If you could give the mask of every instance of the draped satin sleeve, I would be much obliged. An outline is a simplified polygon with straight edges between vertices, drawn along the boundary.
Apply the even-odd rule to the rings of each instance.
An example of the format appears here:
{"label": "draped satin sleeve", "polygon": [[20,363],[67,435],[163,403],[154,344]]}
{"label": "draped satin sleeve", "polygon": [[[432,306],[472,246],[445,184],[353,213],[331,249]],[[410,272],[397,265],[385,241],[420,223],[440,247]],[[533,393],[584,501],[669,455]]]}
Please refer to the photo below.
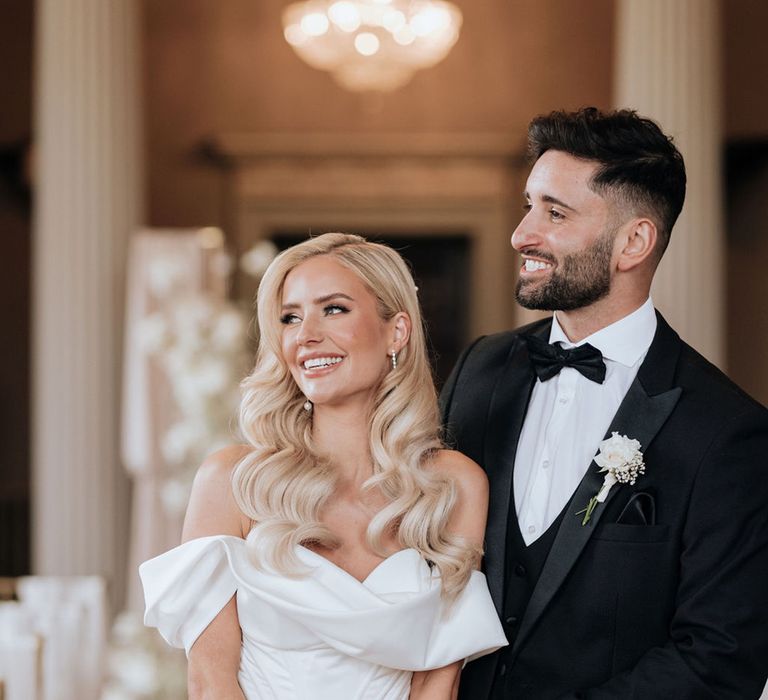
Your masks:
{"label": "draped satin sleeve", "polygon": [[193,539],[140,565],[139,571],[145,598],[144,625],[156,628],[170,646],[184,648],[187,654],[194,642],[221,610],[236,593],[238,584],[226,554],[226,541],[240,539],[235,537],[216,536]]}
{"label": "draped satin sleeve", "polygon": [[399,551],[380,563],[362,583],[317,553],[299,546],[297,554],[309,573],[298,578],[254,568],[249,558],[246,542],[238,537],[218,536],[192,540],[143,564],[139,569],[146,597],[145,624],[157,627],[168,643],[187,649],[237,591],[238,614],[245,644],[288,650],[316,649],[320,643],[343,655],[385,667],[414,671],[441,667],[455,661],[489,653],[507,644],[483,574],[475,571],[453,605],[447,606],[442,598],[440,579],[413,548]]}

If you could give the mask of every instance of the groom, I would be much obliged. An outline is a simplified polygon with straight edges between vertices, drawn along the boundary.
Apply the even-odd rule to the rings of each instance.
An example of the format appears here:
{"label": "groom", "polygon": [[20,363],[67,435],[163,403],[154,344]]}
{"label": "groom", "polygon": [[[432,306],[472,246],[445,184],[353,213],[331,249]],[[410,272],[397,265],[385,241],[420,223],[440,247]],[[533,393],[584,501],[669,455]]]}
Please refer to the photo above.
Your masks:
{"label": "groom", "polygon": [[684,200],[686,178],[682,155],[654,123],[628,110],[604,114],[591,107],[575,113],[557,112],[532,120],[528,141],[534,164],[527,182],[525,214],[511,239],[522,260],[516,300],[526,308],[556,311],[553,317],[511,332],[480,338],[462,354],[440,397],[447,433],[458,449],[484,466],[491,486],[485,557],[485,573],[511,646],[468,665],[461,676],[461,699],[547,700],[551,698],[715,700],[759,698],[768,673],[768,413],[681,339],[652,306],[648,290]]}

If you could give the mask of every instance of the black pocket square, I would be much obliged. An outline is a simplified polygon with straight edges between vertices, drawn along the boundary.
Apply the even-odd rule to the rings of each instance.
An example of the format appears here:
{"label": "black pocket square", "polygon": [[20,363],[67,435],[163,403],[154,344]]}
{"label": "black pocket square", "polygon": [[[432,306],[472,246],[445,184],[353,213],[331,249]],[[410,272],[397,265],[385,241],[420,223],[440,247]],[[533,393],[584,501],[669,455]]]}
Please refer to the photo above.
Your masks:
{"label": "black pocket square", "polygon": [[655,499],[652,494],[645,492],[637,492],[632,495],[619,516],[616,522],[617,524],[636,525],[656,525]]}

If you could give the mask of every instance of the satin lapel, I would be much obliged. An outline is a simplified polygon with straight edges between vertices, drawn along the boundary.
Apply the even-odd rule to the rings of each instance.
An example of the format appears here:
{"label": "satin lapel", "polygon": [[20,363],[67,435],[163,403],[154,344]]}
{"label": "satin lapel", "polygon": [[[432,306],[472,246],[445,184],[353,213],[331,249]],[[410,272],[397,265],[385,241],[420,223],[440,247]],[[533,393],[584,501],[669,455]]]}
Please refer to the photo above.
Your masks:
{"label": "satin lapel", "polygon": [[[597,465],[593,461],[567,507],[570,511],[565,514],[525,613],[512,652],[516,653],[578,559],[605,511],[606,506],[620,489],[614,487],[609,493],[606,501],[595,509],[588,524],[582,527],[582,515],[576,515],[601,488],[604,475],[599,473]],[[639,374],[630,387],[613,420],[606,437],[614,431],[638,440],[644,452],[673,410],[681,394],[681,389],[677,387],[651,397],[644,388]]]}
{"label": "satin lapel", "polygon": [[[485,568],[490,591],[497,610],[502,614],[507,533],[510,508],[514,509],[512,493],[512,479],[515,455],[521,430],[534,384],[535,376],[531,368],[525,343],[518,337],[496,385],[490,402],[484,453],[484,465],[490,481],[489,508],[486,532],[486,549]],[[546,338],[550,329],[548,323],[542,332]]]}

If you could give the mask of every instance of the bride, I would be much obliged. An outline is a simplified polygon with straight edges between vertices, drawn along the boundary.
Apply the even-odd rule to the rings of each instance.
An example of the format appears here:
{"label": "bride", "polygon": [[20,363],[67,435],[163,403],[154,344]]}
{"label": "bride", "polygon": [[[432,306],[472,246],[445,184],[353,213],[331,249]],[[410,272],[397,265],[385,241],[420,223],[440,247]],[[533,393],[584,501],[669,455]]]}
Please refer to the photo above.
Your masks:
{"label": "bride", "polygon": [[506,642],[479,566],[489,488],[482,468],[459,453],[443,449],[438,437],[438,413],[414,282],[404,262],[394,250],[354,235],[331,233],[307,240],[276,257],[263,279],[258,294],[259,347],[254,372],[244,380],[240,424],[248,445],[225,449],[209,457],[196,475],[180,546],[141,565],[147,608],[144,622],[157,627],[169,643],[187,649],[190,698],[308,700],[455,698],[462,661],[494,651]]}

